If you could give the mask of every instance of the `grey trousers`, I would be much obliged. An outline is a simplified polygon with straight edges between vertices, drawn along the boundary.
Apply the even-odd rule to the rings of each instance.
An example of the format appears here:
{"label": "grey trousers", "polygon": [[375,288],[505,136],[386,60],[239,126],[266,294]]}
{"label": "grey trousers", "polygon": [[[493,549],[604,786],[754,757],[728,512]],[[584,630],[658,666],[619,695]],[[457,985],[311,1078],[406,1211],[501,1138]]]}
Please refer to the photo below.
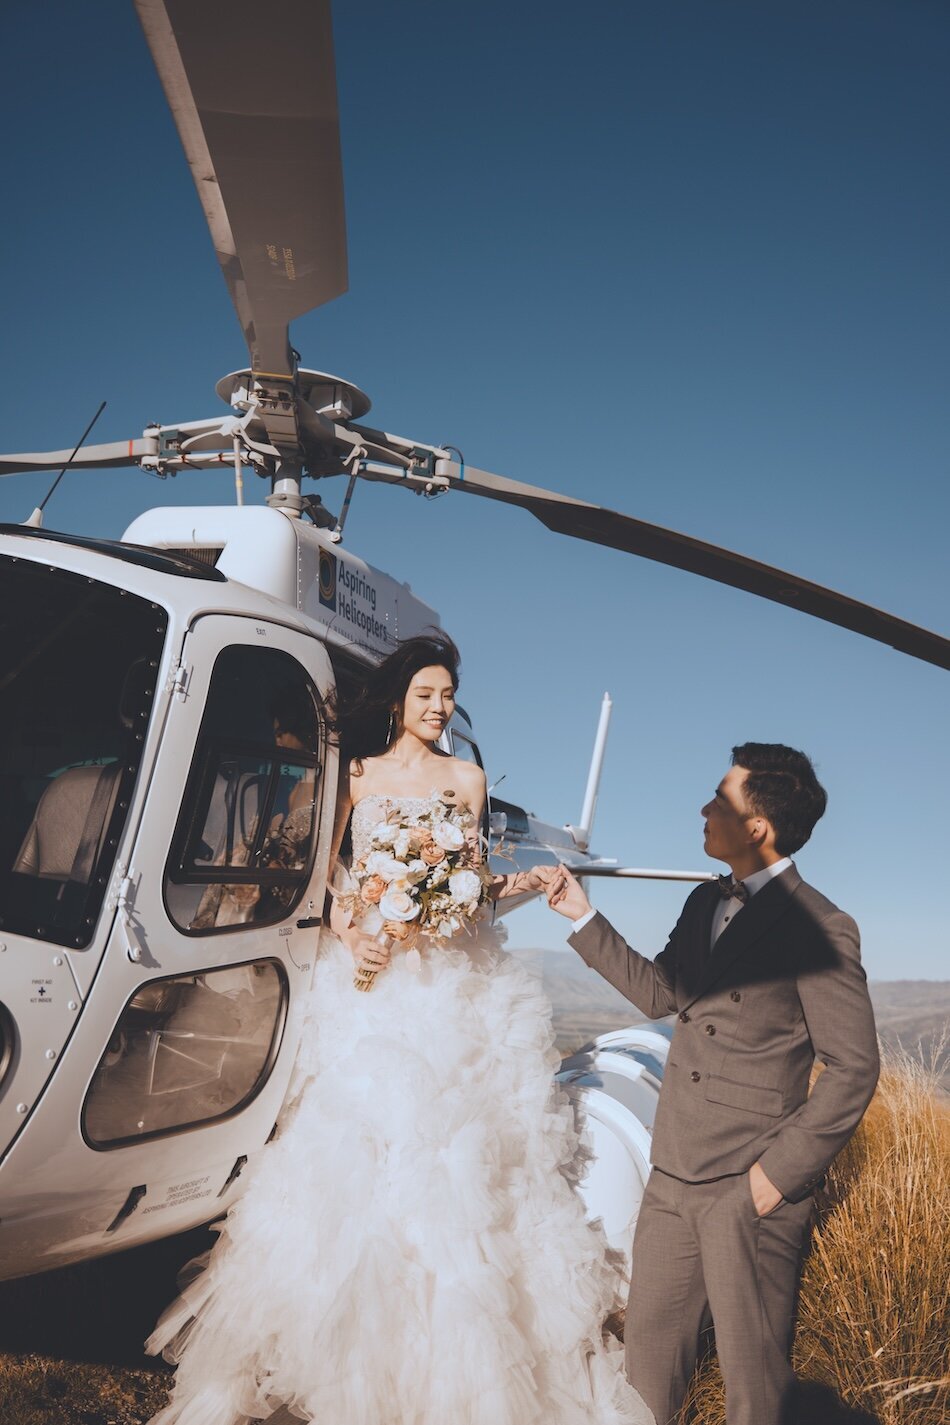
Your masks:
{"label": "grey trousers", "polygon": [[691,1184],[653,1170],[645,1191],[634,1240],[632,1279],[625,1326],[627,1375],[653,1412],[658,1425],[673,1423],[683,1402],[696,1363],[701,1330],[711,1312],[725,1387],[728,1425],[783,1425],[783,1405],[794,1379],[789,1362],[802,1254],[813,1224],[813,1198],[794,1204],[785,1202],[761,1219],[756,1215],[747,1173],[706,1184]]}

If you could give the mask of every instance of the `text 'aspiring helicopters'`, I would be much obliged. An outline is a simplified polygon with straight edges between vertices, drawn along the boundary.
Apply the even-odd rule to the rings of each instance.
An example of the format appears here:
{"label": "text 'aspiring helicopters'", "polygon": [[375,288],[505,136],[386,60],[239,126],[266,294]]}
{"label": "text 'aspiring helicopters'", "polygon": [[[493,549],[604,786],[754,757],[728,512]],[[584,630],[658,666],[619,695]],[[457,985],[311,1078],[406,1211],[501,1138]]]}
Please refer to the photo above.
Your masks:
{"label": "text 'aspiring helicopters'", "polygon": [[[0,529],[2,778],[0,851],[0,1275],[15,1276],[115,1250],[209,1221],[239,1194],[241,1169],[268,1142],[284,1100],[299,1036],[295,1008],[310,980],[325,896],[338,767],[323,713],[334,689],[439,617],[403,584],[367,564],[341,542],[356,482],[386,482],[428,496],[451,492],[521,506],[554,531],[651,558],[807,612],[948,669],[950,640],[764,564],[592,504],[465,465],[456,451],[368,426],[369,399],[351,382],[299,366],[288,324],[347,288],[336,86],[328,0],[286,0],[280,25],[257,27],[258,6],[233,0],[225,27],[210,0],[137,0],[137,9],[177,125],[249,351],[249,366],[217,383],[228,414],[147,428],[139,437],[78,450],[0,457],[0,473],[137,465],[156,474],[234,466],[238,506],[150,510],[115,542],[43,531],[41,515]],[[596,1157],[585,1191],[591,1210],[625,1250],[649,1164],[649,1135],[667,1044],[658,1030],[624,1030],[564,1067],[563,1082],[585,1099]],[[517,865],[561,858],[585,874],[626,874],[588,849],[607,720],[603,717],[580,825],[556,828],[493,798],[494,829],[505,830]],[[299,782],[315,788],[310,834],[281,862],[268,848]],[[337,518],[301,482],[344,474],[350,482]],[[445,732],[444,749],[478,761],[475,735],[461,712]],[[270,482],[267,507],[242,506],[244,470]]]}

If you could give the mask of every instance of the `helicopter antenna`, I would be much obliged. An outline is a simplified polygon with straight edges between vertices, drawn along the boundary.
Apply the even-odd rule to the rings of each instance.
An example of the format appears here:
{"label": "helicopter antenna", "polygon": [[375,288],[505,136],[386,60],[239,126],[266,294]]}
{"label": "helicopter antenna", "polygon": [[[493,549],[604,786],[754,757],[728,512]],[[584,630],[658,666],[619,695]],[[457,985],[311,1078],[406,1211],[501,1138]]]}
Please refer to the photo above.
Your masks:
{"label": "helicopter antenna", "polygon": [[41,503],[24,523],[29,527],[41,528],[43,520],[43,511],[66,471],[69,467],[105,408],[107,403],[104,399],[86,428],[65,464],[60,470],[49,490]]}

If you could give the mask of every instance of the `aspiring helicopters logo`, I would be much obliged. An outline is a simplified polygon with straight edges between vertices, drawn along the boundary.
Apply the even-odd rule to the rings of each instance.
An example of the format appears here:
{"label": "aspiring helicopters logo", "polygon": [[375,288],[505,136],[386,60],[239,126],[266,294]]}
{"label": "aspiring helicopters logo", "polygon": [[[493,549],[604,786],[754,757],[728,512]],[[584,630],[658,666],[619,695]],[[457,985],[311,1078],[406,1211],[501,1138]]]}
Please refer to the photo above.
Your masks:
{"label": "aspiring helicopters logo", "polygon": [[371,570],[353,563],[327,549],[320,548],[318,560],[318,595],[320,607],[333,613],[339,631],[348,635],[361,645],[386,650],[391,643],[389,628],[390,611],[384,607],[377,612],[379,593]]}
{"label": "aspiring helicopters logo", "polygon": [[331,551],[321,548],[319,552],[319,568],[318,573],[319,595],[319,601],[321,605],[335,612],[337,608],[337,558]]}

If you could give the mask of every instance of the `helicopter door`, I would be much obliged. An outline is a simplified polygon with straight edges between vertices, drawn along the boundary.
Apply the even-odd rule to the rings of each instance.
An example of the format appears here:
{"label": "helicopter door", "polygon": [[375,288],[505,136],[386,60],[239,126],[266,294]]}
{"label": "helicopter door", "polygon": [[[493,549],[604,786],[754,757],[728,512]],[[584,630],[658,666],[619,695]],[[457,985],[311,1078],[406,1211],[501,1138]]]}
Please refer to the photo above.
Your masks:
{"label": "helicopter door", "polygon": [[193,1227],[224,1211],[237,1194],[242,1167],[260,1151],[272,1132],[285,1099],[301,1028],[302,993],[310,984],[325,890],[336,794],[336,753],[327,736],[326,704],[334,683],[324,645],[305,634],[257,619],[207,614],[186,638],[137,835],[119,894],[118,913],[88,1000],[42,1102],[5,1163],[9,1212],[19,1225],[15,1257],[0,1275],[51,1267]]}
{"label": "helicopter door", "polygon": [[216,1193],[237,1161],[261,1148],[280,1111],[300,1033],[291,1007],[311,980],[333,825],[336,767],[328,752],[326,704],[333,680],[324,646],[307,635],[256,620],[208,615],[198,621],[183,648],[182,697],[173,697],[141,829],[130,863],[131,907],[117,922],[109,972],[97,986],[98,1063],[81,1107],[81,1129],[87,1145],[104,1157],[118,1152],[138,1165],[122,1173],[134,1183],[170,1182],[169,1196],[123,1230],[135,1239],[148,1220],[168,1231],[201,1217],[201,1205],[181,1200],[180,1183],[192,1181],[203,1164]]}
{"label": "helicopter door", "polygon": [[135,891],[133,924],[125,923],[126,954],[115,956],[114,983],[126,982],[114,1029],[83,1106],[83,1133],[91,1147],[107,1149],[220,1122],[252,1105],[273,1073],[279,1085],[258,1127],[271,1128],[295,1050],[285,1031],[290,1003],[309,983],[325,886],[335,795],[335,766],[328,776],[325,704],[333,682],[323,645],[301,633],[250,620],[207,616],[200,620],[184,646],[184,698],[175,701],[161,747],[149,803],[130,872]]}

